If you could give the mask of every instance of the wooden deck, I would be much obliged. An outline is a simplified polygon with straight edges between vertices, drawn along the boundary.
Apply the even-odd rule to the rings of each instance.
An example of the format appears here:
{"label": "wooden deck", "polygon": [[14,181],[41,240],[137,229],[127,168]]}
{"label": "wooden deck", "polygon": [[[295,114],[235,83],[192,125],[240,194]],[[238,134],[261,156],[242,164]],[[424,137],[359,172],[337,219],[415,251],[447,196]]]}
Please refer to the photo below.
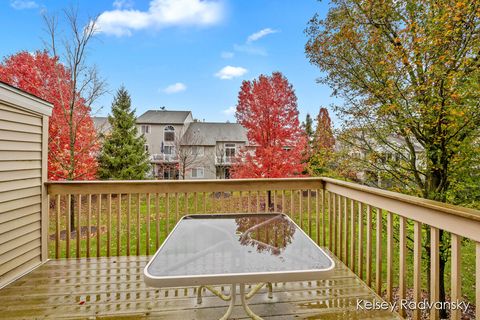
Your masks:
{"label": "wooden deck", "polygon": [[[143,269],[149,258],[145,256],[134,257],[52,260],[0,291],[0,318],[13,319],[72,318],[93,319],[97,318],[134,319],[141,318],[164,319],[218,319],[225,313],[228,304],[206,291],[202,304],[197,306],[195,295],[196,288],[168,288],[156,289],[146,287],[143,281]],[[265,288],[250,300],[249,304],[253,311],[265,319],[290,319],[294,318],[319,319],[399,319],[399,315],[385,311],[360,311],[356,309],[357,299],[371,300],[380,298],[343,264],[335,258],[337,266],[333,277],[328,280],[313,282],[281,283],[274,284],[274,298],[270,300],[266,297]],[[232,315],[232,319],[242,319],[247,318],[237,298],[237,304]]]}

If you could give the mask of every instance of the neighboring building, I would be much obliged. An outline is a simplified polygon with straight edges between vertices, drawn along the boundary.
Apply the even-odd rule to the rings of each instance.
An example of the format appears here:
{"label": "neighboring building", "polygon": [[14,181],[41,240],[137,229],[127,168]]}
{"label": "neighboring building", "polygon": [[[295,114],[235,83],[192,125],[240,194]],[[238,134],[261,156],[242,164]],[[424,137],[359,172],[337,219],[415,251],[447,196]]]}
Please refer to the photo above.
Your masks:
{"label": "neighboring building", "polygon": [[[234,163],[240,149],[248,145],[246,129],[236,123],[224,123],[202,122],[194,120],[190,111],[149,110],[137,118],[137,127],[139,134],[143,134],[146,139],[145,149],[150,153],[152,168],[152,175],[159,179],[228,179],[230,175],[230,168]],[[107,135],[110,129],[106,117],[93,117],[96,130]]]}

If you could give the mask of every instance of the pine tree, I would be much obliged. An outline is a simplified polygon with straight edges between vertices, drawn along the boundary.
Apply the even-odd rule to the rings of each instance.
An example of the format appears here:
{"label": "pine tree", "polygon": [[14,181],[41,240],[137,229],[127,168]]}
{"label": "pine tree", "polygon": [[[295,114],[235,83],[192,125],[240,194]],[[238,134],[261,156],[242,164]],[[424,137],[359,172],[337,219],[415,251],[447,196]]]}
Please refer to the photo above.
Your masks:
{"label": "pine tree", "polygon": [[313,123],[313,121],[309,113],[307,113],[305,123],[303,123],[305,133],[308,139],[308,142],[310,145],[314,138]]}
{"label": "pine tree", "polygon": [[127,180],[136,180],[145,179],[150,170],[150,165],[147,152],[144,147],[146,141],[143,135],[139,137],[135,124],[136,120],[134,113],[131,109],[131,99],[127,90],[122,86],[117,92],[116,96],[112,104],[112,114],[107,118],[111,127],[111,132],[105,139],[99,158],[99,177],[102,179]]}

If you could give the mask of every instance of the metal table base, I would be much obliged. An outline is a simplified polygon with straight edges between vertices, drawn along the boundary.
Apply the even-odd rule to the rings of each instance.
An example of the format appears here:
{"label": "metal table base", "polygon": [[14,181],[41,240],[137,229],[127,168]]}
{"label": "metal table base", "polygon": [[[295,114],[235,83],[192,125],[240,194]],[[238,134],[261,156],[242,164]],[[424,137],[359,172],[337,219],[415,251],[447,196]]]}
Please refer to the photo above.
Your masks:
{"label": "metal table base", "polygon": [[[262,287],[267,286],[268,288],[268,298],[271,299],[273,298],[273,290],[272,283],[267,282],[258,284],[251,289],[247,294],[245,291],[245,284],[243,283],[239,284],[240,288],[240,297],[242,305],[246,313],[250,317],[255,320],[262,320],[262,318],[254,313],[248,306],[247,301],[255,295]],[[208,290],[221,299],[225,301],[230,301],[229,307],[224,315],[219,320],[227,320],[230,316],[233,310],[235,304],[236,292],[236,288],[237,284],[231,284],[230,295],[225,295],[221,292],[210,286],[199,286],[197,290],[197,303],[200,304],[202,303],[202,294],[203,288]]]}

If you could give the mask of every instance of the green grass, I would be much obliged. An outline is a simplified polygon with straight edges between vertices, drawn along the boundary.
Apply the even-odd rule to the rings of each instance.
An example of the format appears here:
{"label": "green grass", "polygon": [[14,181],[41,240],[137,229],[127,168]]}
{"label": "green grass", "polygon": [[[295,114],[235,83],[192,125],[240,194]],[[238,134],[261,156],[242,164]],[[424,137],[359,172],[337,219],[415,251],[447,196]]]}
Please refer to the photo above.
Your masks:
{"label": "green grass", "polygon": [[[158,210],[156,203],[157,195],[152,193],[150,201],[150,221],[149,236],[147,242],[147,210],[146,195],[140,196],[140,222],[137,221],[138,212],[137,196],[132,193],[130,216],[130,255],[137,255],[137,240],[139,244],[138,254],[143,255],[148,254],[152,255],[161,244],[180,218],[187,213],[240,212],[247,212],[249,208],[247,197],[248,193],[243,191],[241,198],[239,192],[226,195],[208,193],[204,199],[203,193],[199,193],[196,202],[194,194],[178,194],[178,206],[175,194],[170,194],[168,203],[169,207],[168,214],[166,209],[167,201],[164,194],[158,195]],[[111,217],[109,225],[107,196],[103,195],[101,206],[100,224],[102,228],[100,239],[100,253],[97,253],[97,234],[90,237],[90,256],[107,256],[108,246],[108,228],[110,224],[110,256],[127,255],[127,235],[128,215],[127,210],[128,200],[126,195],[122,195],[120,218],[120,224],[118,220],[118,196],[112,196],[111,207]],[[276,193],[276,211],[282,211],[282,197],[285,201],[284,211],[316,241],[317,219],[316,194],[312,193],[310,199],[310,211],[308,211],[308,192],[303,192],[302,197],[298,191],[294,192],[293,203],[290,191],[285,191],[284,196],[279,192]],[[475,247],[473,242],[465,239],[462,244],[462,291],[465,298],[471,302],[475,301]],[[383,290],[386,286],[387,258],[386,217],[387,212],[383,212],[382,253],[382,275]],[[399,286],[399,243],[394,236],[393,273],[393,286]],[[266,192],[261,192],[257,203],[257,192],[252,192],[250,198],[250,212],[256,212],[258,204],[261,212],[265,212]],[[372,213],[372,287],[375,283],[375,270],[376,256],[375,252],[376,234],[375,230],[376,220],[376,212]],[[406,265],[407,269],[406,281],[408,289],[413,287],[413,254],[407,249]],[[80,226],[87,226],[88,204],[86,196],[82,196]],[[60,230],[66,230],[67,221],[66,212],[66,197],[61,197]],[[49,234],[54,235],[56,231],[56,207],[51,202]],[[364,230],[363,253],[364,268],[362,279],[366,280],[366,215],[364,210],[363,216]],[[92,196],[91,226],[97,226],[98,221],[97,198]],[[321,198],[319,194],[319,216],[318,223],[320,244],[323,244]],[[429,267],[424,258],[422,269],[422,288],[427,289],[427,274]],[[87,257],[87,241],[85,236],[80,239],[80,257]],[[59,240],[59,258],[67,257],[66,240]],[[70,240],[69,257],[76,257],[76,236]],[[329,230],[328,212],[324,217],[326,244],[328,248]],[[51,259],[56,257],[55,240],[49,240],[49,252]],[[450,287],[450,262],[446,267],[446,289],[448,294]],[[356,219],[355,234],[358,240],[358,208],[356,205],[354,209]],[[410,221],[407,230],[407,238],[413,239],[413,229]],[[398,216],[394,215],[394,234],[398,235]],[[120,225],[120,252],[117,252],[117,230]],[[75,202],[76,218],[78,213],[78,198]],[[407,239],[407,246],[412,248],[412,241]],[[358,241],[355,250],[358,255]],[[289,214],[293,206],[293,215]],[[359,257],[355,256],[355,265]],[[350,220],[350,210],[347,216]],[[136,230],[139,224],[141,230]],[[337,253],[338,258],[343,256]]]}

